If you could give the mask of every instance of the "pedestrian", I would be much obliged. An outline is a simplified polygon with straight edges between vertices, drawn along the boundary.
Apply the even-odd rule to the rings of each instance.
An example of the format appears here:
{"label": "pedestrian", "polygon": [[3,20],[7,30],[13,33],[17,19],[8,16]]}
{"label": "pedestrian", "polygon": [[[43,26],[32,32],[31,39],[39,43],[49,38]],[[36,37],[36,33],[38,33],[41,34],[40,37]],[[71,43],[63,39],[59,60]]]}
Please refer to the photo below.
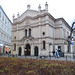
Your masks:
{"label": "pedestrian", "polygon": [[56,53],[54,49],[53,51],[53,55],[56,59]]}
{"label": "pedestrian", "polygon": [[55,56],[55,50],[53,50],[53,56]]}
{"label": "pedestrian", "polygon": [[55,50],[56,56],[57,57],[59,57],[59,54],[57,49]]}

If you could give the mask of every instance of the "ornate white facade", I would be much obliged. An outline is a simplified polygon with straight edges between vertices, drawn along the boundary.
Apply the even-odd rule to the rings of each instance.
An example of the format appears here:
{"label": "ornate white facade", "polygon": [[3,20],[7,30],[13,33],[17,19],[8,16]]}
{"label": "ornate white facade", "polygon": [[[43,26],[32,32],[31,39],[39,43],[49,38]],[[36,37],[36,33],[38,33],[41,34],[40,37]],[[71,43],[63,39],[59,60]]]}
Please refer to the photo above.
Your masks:
{"label": "ornate white facade", "polygon": [[11,37],[12,27],[12,23],[11,22],[5,13],[1,6],[0,7],[0,53],[6,53],[6,50],[8,53],[11,49]]}
{"label": "ornate white facade", "polygon": [[63,51],[65,55],[69,53],[70,56],[72,52],[72,50],[71,48],[69,52],[68,49],[68,44],[67,39],[70,33],[70,27],[66,21],[62,18],[55,19],[48,11],[48,5],[46,2],[45,7],[45,9],[43,10],[41,10],[41,6],[39,4],[38,11],[34,10],[32,10],[30,9],[30,5],[27,6],[27,9],[20,17],[18,13],[17,17],[18,16],[16,19],[14,15],[13,17],[12,33],[12,54],[25,55],[29,55],[33,56],[32,55],[36,56],[43,55],[47,55],[47,57],[50,53],[52,56],[53,47],[54,45],[56,50],[56,48],[62,51],[62,53]]}

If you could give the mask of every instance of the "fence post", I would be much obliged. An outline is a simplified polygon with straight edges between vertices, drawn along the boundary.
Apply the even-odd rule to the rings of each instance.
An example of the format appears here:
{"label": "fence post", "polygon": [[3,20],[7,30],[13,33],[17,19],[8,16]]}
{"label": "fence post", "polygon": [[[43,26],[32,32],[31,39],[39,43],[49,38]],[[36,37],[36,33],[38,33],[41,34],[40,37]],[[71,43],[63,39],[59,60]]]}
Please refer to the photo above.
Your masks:
{"label": "fence post", "polygon": [[67,60],[67,55],[66,57],[66,62]]}
{"label": "fence post", "polygon": [[49,55],[50,59],[51,61],[51,55]]}

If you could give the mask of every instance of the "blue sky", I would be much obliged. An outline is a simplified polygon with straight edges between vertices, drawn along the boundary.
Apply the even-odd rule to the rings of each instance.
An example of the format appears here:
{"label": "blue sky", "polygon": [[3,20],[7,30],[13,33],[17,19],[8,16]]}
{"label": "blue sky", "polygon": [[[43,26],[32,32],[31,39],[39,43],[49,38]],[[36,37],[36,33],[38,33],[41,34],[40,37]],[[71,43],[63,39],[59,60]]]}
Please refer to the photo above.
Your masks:
{"label": "blue sky", "polygon": [[45,8],[45,4],[47,1],[48,5],[48,10],[51,15],[55,18],[58,18],[63,17],[69,24],[70,26],[74,20],[75,22],[75,3],[74,5],[75,1],[75,0],[0,0],[0,4],[9,18],[12,22],[12,17],[14,13],[16,17],[18,12],[20,13],[20,15],[26,11],[28,3],[29,4],[31,5],[31,9],[36,10],[38,10],[39,3],[40,4],[42,8],[40,9],[44,9]]}

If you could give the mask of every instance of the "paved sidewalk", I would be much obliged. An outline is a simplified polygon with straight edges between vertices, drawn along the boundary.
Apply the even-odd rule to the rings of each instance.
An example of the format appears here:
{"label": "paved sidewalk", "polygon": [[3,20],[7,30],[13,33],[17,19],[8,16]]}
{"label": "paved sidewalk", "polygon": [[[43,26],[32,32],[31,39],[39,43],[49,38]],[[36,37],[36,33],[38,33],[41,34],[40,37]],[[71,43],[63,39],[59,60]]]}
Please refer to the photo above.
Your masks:
{"label": "paved sidewalk", "polygon": [[45,58],[43,57],[41,58],[37,56],[12,56],[8,55],[10,56],[6,55],[0,55],[0,57],[13,57],[22,58],[35,59],[39,59],[52,60],[56,60],[69,61],[75,61],[75,58],[67,57],[58,57],[60,58],[50,57]]}

